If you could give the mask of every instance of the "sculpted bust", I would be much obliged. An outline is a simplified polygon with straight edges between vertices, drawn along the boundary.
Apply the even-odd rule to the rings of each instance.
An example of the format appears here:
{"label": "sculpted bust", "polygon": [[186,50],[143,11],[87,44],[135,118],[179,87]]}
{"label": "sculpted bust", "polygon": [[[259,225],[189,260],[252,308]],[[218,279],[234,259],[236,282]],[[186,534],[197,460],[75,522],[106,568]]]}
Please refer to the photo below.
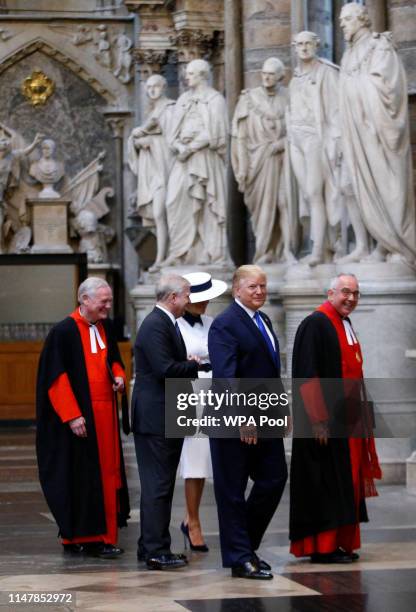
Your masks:
{"label": "sculpted bust", "polygon": [[44,139],[41,144],[41,148],[42,154],[39,160],[32,163],[30,167],[29,174],[39,182],[42,184],[43,188],[39,194],[39,198],[59,198],[60,194],[54,189],[54,185],[64,176],[64,167],[62,162],[56,160],[55,157],[56,145],[54,140],[50,139]]}

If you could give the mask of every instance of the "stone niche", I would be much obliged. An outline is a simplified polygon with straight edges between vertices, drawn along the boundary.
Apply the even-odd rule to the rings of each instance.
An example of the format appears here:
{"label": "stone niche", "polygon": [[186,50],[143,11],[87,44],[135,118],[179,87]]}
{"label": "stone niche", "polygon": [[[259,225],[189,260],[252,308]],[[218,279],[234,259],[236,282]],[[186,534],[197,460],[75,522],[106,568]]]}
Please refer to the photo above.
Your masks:
{"label": "stone niche", "polygon": [[[24,136],[27,142],[31,142],[37,132],[43,133],[45,137],[55,139],[58,157],[64,162],[66,175],[72,177],[85,167],[102,151],[106,153],[99,182],[103,186],[115,186],[116,180],[115,174],[116,170],[114,142],[111,132],[99,108],[106,106],[106,101],[83,80],[59,62],[39,50],[17,62],[0,74],[0,89],[2,93],[2,103],[0,107],[0,121]],[[43,106],[34,106],[22,95],[21,86],[23,82],[35,69],[39,69],[55,83],[55,91]],[[110,214],[105,218],[108,225],[115,227],[118,212],[115,205],[110,204]],[[109,248],[110,259],[118,260],[117,241],[113,241]]]}

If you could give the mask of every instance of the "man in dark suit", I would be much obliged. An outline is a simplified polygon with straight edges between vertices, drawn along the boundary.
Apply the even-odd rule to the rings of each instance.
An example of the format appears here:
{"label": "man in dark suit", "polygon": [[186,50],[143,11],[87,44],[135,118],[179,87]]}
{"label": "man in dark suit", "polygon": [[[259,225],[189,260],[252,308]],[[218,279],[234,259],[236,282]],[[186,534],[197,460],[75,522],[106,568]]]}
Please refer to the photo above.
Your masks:
{"label": "man in dark suit", "polygon": [[140,514],[140,535],[138,543],[138,559],[145,561],[149,569],[170,569],[187,565],[186,556],[173,554],[170,549],[171,541],[169,530],[172,502],[176,473],[182,449],[183,439],[165,438],[165,378],[196,378],[199,366],[198,359],[187,358],[186,349],[176,319],[182,316],[189,301],[190,284],[178,274],[162,276],[156,287],[157,304],[153,310],[143,321],[138,332],[134,348],[136,373],[132,399],[132,429],[134,434],[136,454],[141,485]]}
{"label": "man in dark suit", "polygon": [[[231,567],[233,577],[268,580],[273,577],[270,565],[258,557],[256,553],[266,529],[279,503],[287,478],[287,469],[282,438],[259,438],[256,429],[240,429],[240,439],[210,438],[215,492],[218,511],[223,567]],[[210,329],[208,343],[214,379],[227,378],[276,379],[280,377],[280,361],[278,341],[268,316],[259,310],[265,302],[267,295],[266,277],[260,266],[246,265],[236,269],[233,280],[233,290],[234,302],[216,318]],[[245,494],[249,477],[253,480],[253,486],[246,501]]]}

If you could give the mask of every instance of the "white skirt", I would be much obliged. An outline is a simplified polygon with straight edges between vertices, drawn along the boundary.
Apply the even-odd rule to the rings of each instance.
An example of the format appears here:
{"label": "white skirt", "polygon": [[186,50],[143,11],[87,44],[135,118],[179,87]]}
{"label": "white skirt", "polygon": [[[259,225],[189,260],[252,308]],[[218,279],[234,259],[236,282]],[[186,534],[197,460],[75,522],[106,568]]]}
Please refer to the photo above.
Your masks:
{"label": "white skirt", "polygon": [[187,437],[184,440],[180,463],[180,476],[185,479],[190,478],[208,478],[212,477],[212,469],[209,439],[208,437]]}

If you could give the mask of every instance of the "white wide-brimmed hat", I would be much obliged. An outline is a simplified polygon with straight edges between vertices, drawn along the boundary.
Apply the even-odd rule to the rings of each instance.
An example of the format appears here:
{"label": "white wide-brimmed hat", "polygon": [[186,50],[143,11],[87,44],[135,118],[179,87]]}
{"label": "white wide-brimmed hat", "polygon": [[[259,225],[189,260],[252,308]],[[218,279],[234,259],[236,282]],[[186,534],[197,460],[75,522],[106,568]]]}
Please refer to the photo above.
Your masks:
{"label": "white wide-brimmed hat", "polygon": [[224,281],[213,279],[209,273],[203,272],[193,272],[195,273],[184,274],[183,277],[191,284],[190,303],[196,303],[210,300],[219,296],[227,290],[227,285]]}

